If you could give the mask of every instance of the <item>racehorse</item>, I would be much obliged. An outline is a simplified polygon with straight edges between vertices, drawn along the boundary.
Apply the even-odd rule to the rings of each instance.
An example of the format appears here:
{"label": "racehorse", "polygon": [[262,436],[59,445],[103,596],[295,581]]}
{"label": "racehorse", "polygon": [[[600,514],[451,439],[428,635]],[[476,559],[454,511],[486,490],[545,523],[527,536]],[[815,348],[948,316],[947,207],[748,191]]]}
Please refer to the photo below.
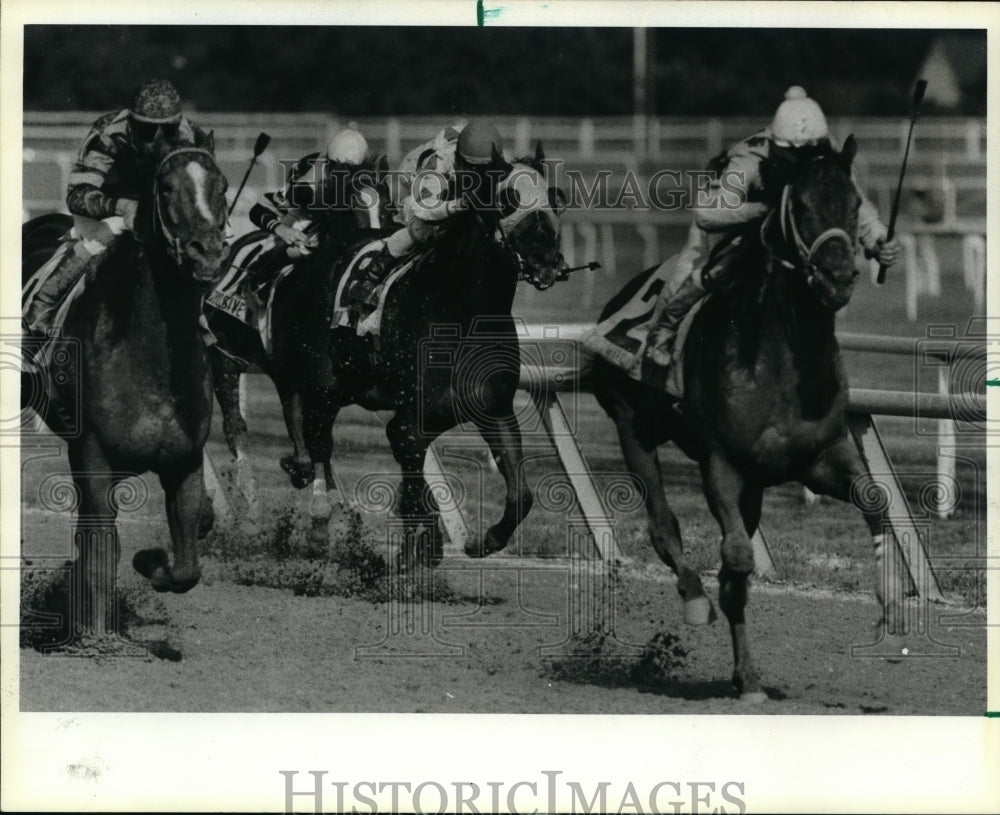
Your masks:
{"label": "racehorse", "polygon": [[[62,326],[62,339],[79,347],[79,366],[56,378],[55,397],[67,409],[78,412],[79,432],[68,434],[56,411],[42,411],[50,429],[67,437],[68,457],[79,504],[74,540],[76,550],[70,627],[85,639],[115,639],[117,632],[115,578],[120,551],[116,517],[122,497],[121,480],[150,471],[157,473],[165,494],[167,518],[172,542],[172,558],[161,548],[137,552],[132,564],[159,591],[186,592],[200,581],[196,536],[205,495],[201,460],[212,411],[210,371],[198,321],[203,294],[221,271],[226,224],[225,179],[213,160],[214,142],[211,134],[193,144],[173,144],[159,136],[153,146],[150,179],[139,200],[134,232],[123,233],[100,259],[92,280],[70,308]],[[36,264],[38,240],[32,240],[30,256],[24,258],[25,271]],[[37,219],[43,234],[53,235],[51,215]],[[29,394],[22,376],[22,405]]]}
{"label": "racehorse", "polygon": [[[595,397],[615,423],[627,466],[643,482],[652,546],[677,575],[687,624],[706,624],[716,618],[700,579],[683,554],[679,525],[664,496],[657,446],[671,439],[700,466],[704,493],[722,532],[719,603],[729,622],[735,658],[734,685],[749,702],[765,699],[750,653],[744,610],[754,564],[751,538],[758,526],[764,488],[790,480],[800,481],[815,492],[859,503],[874,539],[879,567],[879,600],[890,631],[900,631],[900,594],[888,592],[881,582],[883,513],[875,501],[858,500],[875,489],[847,426],[848,386],[835,335],[835,312],[849,301],[857,274],[854,256],[860,198],[850,174],[856,145],[850,136],[839,154],[831,150],[796,159],[778,152],[760,168],[768,189],[783,190],[780,202],[763,222],[755,222],[745,235],[749,246],[732,260],[727,287],[718,287],[691,322],[683,355],[684,394],[680,402],[597,358],[593,372]],[[605,308],[602,321],[628,300],[654,270],[649,270],[631,281]]]}
{"label": "racehorse", "polygon": [[[478,558],[503,549],[533,501],[520,469],[522,454],[520,432],[512,405],[519,378],[519,346],[511,309],[518,279],[527,279],[539,288],[550,287],[565,264],[559,249],[558,212],[562,205],[559,190],[545,183],[540,146],[534,158],[517,161],[500,189],[500,212],[472,210],[454,215],[439,243],[385,293],[379,345],[341,325],[324,335],[308,327],[301,336],[321,339],[305,352],[299,370],[306,446],[310,457],[304,477],[314,477],[313,531],[324,535],[329,514],[333,423],[341,407],[354,403],[371,410],[394,410],[386,432],[393,454],[403,473],[397,511],[406,526],[406,542],[399,563],[438,563],[442,554],[437,501],[428,488],[423,471],[425,453],[435,437],[462,422],[473,422],[489,446],[507,487],[503,517],[489,529],[483,541],[467,541],[465,553]],[[317,278],[315,289],[303,302],[302,326],[327,326],[342,266],[326,280]]]}
{"label": "racehorse", "polygon": [[[309,462],[302,433],[301,401],[295,374],[298,358],[301,302],[312,290],[314,275],[326,276],[348,245],[363,236],[374,237],[389,221],[389,199],[384,177],[387,167],[384,156],[370,156],[357,167],[331,164],[324,172],[320,196],[332,204],[311,209],[308,231],[318,239],[318,245],[296,262],[296,267],[275,286],[272,303],[273,347],[267,351],[256,328],[206,301],[205,315],[216,342],[212,344],[209,353],[213,374],[213,385],[222,413],[224,437],[236,463],[236,483],[248,506],[248,518],[255,522],[259,514],[256,483],[247,452],[247,424],[240,410],[239,377],[254,367],[267,375],[275,384],[281,403],[286,429],[293,446],[293,455],[282,457],[280,464],[297,488],[305,487],[311,480],[311,466],[303,468],[302,461]],[[247,257],[273,241],[269,232],[259,230],[241,237],[234,246],[233,257],[238,256],[237,247],[248,247]],[[370,194],[379,200],[375,224],[367,209],[352,208],[352,204]],[[276,264],[269,252],[260,252],[257,262],[282,265],[282,259]],[[284,254],[283,245],[269,251]]]}

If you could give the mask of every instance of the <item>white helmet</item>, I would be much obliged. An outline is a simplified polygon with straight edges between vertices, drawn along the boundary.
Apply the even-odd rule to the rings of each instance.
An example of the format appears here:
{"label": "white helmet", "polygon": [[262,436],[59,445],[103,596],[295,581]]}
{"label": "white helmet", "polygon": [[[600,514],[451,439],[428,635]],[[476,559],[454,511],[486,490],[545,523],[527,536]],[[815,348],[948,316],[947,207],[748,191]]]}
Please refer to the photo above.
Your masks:
{"label": "white helmet", "polygon": [[333,136],[327,144],[326,153],[328,159],[336,162],[353,165],[360,165],[364,160],[368,150],[368,145],[365,139],[356,129],[345,128]]}
{"label": "white helmet", "polygon": [[776,112],[771,128],[772,138],[775,143],[782,146],[800,147],[807,144],[812,144],[829,137],[826,119],[819,105],[807,95],[801,86],[792,86],[786,91],[784,100]]}

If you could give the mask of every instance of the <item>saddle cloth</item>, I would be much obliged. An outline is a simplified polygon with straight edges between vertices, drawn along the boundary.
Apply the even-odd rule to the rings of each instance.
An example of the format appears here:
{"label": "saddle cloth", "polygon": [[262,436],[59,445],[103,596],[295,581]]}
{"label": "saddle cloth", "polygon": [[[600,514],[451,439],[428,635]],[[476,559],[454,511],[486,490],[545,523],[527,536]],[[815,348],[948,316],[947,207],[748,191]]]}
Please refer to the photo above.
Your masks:
{"label": "saddle cloth", "polygon": [[[48,328],[49,339],[24,337],[23,342],[32,343],[42,343],[42,347],[34,354],[33,365],[36,369],[47,370],[50,366],[51,358],[56,346],[51,340],[60,336],[71,306],[82,295],[87,285],[89,275],[85,273],[80,276],[64,295],[53,316],[51,324]],[[22,289],[22,315],[26,315],[34,297],[48,276],[56,267],[59,259],[65,252],[73,251],[73,239],[67,239],[59,244],[56,251],[51,258],[40,266],[25,283]]]}
{"label": "saddle cloth", "polygon": [[414,267],[429,254],[429,250],[411,253],[398,260],[383,282],[377,287],[378,299],[377,306],[373,309],[367,306],[361,306],[347,298],[346,292],[353,277],[364,274],[358,270],[358,260],[369,253],[378,251],[383,243],[378,239],[362,246],[359,250],[355,251],[339,281],[334,300],[331,327],[339,327],[356,328],[358,336],[370,336],[377,338],[381,333],[381,323],[387,296],[392,286],[406,273]]}
{"label": "saddle cloth", "polygon": [[646,356],[651,333],[660,317],[656,305],[660,295],[675,270],[675,259],[671,259],[654,269],[632,297],[613,313],[588,332],[581,340],[585,348],[626,373],[632,378],[680,399],[684,393],[683,372],[684,351],[689,330],[695,316],[704,304],[704,298],[690,310],[679,326],[672,351],[670,364],[665,366],[657,364]]}
{"label": "saddle cloth", "polygon": [[221,280],[205,297],[206,304],[233,317],[256,331],[266,352],[270,355],[272,348],[271,316],[275,293],[280,282],[292,272],[294,264],[286,263],[273,275],[264,280],[259,287],[251,292],[248,277],[256,262],[267,258],[277,245],[277,241],[271,233],[255,232],[242,237],[234,244],[229,265]]}

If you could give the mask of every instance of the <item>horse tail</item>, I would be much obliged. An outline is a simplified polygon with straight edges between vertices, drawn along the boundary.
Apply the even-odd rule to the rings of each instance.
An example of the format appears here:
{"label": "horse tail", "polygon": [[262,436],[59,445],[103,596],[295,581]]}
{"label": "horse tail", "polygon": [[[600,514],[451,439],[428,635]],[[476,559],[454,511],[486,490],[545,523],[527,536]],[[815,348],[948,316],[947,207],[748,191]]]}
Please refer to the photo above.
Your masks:
{"label": "horse tail", "polygon": [[73,227],[72,216],[62,213],[49,213],[30,220],[22,225],[22,284],[27,283],[31,276],[56,250],[60,241]]}

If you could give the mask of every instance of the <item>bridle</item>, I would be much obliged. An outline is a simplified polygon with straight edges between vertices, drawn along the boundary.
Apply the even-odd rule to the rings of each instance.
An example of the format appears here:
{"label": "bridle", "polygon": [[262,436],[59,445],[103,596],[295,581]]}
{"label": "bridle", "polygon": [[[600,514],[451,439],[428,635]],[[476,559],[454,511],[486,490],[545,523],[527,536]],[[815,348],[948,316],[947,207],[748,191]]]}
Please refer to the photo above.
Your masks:
{"label": "bridle", "polygon": [[[807,284],[814,288],[818,286],[829,292],[831,283],[814,261],[815,256],[821,246],[832,240],[843,240],[847,245],[849,250],[853,251],[855,241],[845,229],[838,227],[830,228],[820,233],[809,246],[803,239],[792,209],[791,193],[792,185],[786,184],[783,188],[779,207],[768,215],[761,227],[761,241],[778,263],[790,270],[801,270],[805,275]],[[765,237],[775,214],[779,219],[779,224],[785,245],[793,248],[796,256],[794,261],[783,257],[769,246]]]}
{"label": "bridle", "polygon": [[180,155],[195,154],[207,156],[212,162],[214,167],[214,157],[211,152],[203,148],[191,146],[185,146],[170,151],[160,160],[154,173],[153,192],[153,217],[154,225],[159,231],[167,245],[168,254],[178,265],[182,264],[185,256],[181,240],[173,233],[163,215],[160,200],[160,182],[161,174],[167,162]]}

